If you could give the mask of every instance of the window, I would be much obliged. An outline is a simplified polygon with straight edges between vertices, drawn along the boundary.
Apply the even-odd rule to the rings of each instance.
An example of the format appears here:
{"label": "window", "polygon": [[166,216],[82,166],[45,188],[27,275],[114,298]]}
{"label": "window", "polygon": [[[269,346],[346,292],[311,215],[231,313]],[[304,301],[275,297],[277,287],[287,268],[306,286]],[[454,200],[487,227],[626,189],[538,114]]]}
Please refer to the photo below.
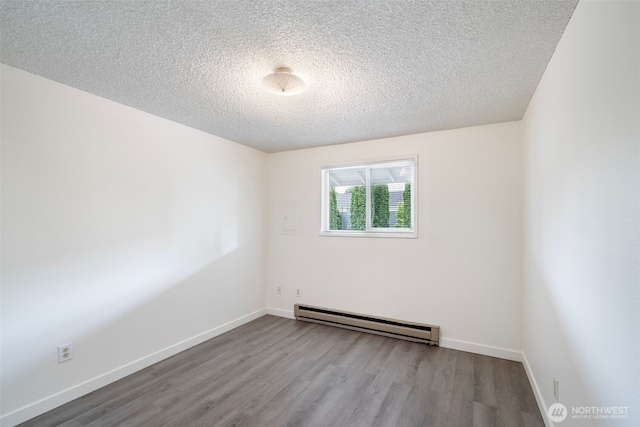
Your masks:
{"label": "window", "polygon": [[355,165],[322,168],[322,220],[321,235],[396,237],[417,237],[416,210],[416,158]]}

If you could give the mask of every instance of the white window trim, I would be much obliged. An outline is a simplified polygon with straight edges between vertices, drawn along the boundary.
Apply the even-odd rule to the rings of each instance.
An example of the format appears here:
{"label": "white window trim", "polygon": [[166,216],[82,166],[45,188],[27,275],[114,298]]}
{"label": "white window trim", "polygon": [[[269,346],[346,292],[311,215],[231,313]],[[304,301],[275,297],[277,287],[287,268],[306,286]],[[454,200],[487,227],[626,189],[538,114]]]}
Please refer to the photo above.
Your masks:
{"label": "white window trim", "polygon": [[[418,238],[418,166],[418,155],[407,156],[357,162],[322,165],[320,169],[321,185],[321,213],[320,236],[349,237],[374,238],[408,238],[413,239]],[[413,181],[411,189],[411,222],[412,228],[405,231],[400,231],[396,228],[376,228],[375,231],[371,230],[371,205],[370,197],[366,197],[366,230],[329,230],[329,192],[330,188],[327,171],[332,168],[363,167],[387,163],[391,163],[412,160],[414,164],[413,173]],[[370,174],[366,174],[366,187],[370,189]]]}

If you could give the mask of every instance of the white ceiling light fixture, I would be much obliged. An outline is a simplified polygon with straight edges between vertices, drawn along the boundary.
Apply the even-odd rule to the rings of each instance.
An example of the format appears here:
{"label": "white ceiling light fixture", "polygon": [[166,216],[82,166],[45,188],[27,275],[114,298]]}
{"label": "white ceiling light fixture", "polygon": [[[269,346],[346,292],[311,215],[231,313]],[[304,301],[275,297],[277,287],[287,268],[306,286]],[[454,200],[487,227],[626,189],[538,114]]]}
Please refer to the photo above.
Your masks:
{"label": "white ceiling light fixture", "polygon": [[278,67],[274,73],[269,74],[263,78],[262,85],[270,92],[283,96],[289,96],[301,93],[305,88],[305,82],[298,76],[292,73],[292,70],[286,67]]}

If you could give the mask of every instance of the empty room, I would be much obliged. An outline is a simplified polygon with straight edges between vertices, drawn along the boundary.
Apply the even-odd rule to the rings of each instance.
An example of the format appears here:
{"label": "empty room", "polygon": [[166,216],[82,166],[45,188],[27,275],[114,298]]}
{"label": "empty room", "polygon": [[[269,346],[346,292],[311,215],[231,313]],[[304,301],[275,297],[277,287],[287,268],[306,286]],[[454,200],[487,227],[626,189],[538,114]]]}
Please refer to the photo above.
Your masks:
{"label": "empty room", "polygon": [[0,0],[0,426],[320,426],[583,427],[640,425],[640,1],[331,0]]}

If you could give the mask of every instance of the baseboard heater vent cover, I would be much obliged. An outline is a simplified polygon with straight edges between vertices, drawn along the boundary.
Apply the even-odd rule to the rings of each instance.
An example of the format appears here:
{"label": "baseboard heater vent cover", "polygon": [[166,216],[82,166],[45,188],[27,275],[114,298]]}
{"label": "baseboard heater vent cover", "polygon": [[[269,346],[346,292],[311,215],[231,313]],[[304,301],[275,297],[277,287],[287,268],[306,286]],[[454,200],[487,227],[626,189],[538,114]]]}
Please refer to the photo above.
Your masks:
{"label": "baseboard heater vent cover", "polygon": [[294,316],[298,320],[333,326],[385,336],[433,345],[439,345],[439,326],[409,322],[385,318],[323,308],[300,304],[294,304]]}

